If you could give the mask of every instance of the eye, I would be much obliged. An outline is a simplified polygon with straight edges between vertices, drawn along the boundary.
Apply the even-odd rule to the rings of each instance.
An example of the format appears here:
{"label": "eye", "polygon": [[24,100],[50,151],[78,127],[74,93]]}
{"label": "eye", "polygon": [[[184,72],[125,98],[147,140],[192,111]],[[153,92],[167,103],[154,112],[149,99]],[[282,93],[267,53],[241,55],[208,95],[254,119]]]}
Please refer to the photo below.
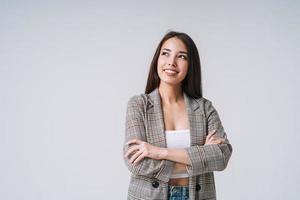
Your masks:
{"label": "eye", "polygon": [[162,52],[161,55],[169,55],[169,53],[167,52]]}
{"label": "eye", "polygon": [[187,60],[187,56],[183,55],[179,55],[179,58],[181,58],[185,60]]}

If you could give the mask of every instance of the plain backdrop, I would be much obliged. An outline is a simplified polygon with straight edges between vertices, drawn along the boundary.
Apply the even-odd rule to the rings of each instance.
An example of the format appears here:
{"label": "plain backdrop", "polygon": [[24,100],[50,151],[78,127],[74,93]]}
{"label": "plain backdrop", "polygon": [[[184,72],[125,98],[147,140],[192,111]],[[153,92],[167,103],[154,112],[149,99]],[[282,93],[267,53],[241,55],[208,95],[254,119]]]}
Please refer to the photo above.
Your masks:
{"label": "plain backdrop", "polygon": [[122,155],[122,146],[124,138],[126,105],[130,97],[144,92],[149,66],[155,50],[160,40],[167,31],[172,30],[185,32],[193,38],[199,50],[202,65],[204,97],[211,100],[219,113],[224,127],[233,146],[233,154],[226,170],[215,174],[218,200],[287,199],[298,199],[300,175],[299,142],[299,108],[300,22],[299,1],[170,1],[26,1],[0,0],[0,200],[67,200],[126,199],[130,173],[125,166]]}

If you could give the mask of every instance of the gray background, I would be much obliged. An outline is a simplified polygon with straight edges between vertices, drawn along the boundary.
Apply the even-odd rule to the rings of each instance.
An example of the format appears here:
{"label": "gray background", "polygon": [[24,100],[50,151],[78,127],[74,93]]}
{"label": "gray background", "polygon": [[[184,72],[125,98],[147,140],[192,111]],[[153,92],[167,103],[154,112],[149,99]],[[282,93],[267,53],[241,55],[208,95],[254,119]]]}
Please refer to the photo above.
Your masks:
{"label": "gray background", "polygon": [[299,77],[300,2],[296,1],[125,1],[121,2],[81,1],[1,1],[0,6],[0,183],[0,199],[7,200],[23,199],[30,200],[125,199],[128,187],[129,173],[122,159],[122,144],[124,136],[126,104],[129,98],[144,91],[149,64],[159,41],[168,30],[184,31],[193,38],[199,49],[202,64],[204,96],[212,101],[218,111],[234,150],[230,163],[225,171],[215,173],[218,200],[279,199],[298,199],[300,173],[299,148],[299,91]]}

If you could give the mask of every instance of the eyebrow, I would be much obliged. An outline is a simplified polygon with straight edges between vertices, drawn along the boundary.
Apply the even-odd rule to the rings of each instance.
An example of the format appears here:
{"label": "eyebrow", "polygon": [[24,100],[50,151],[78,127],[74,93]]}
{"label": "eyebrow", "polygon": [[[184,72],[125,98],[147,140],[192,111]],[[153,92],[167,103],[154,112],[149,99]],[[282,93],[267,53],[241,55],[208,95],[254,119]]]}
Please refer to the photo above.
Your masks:
{"label": "eyebrow", "polygon": [[[187,54],[188,56],[188,53],[184,51],[179,51],[179,53]],[[171,50],[166,48],[162,49],[163,50],[167,50],[165,51],[171,52]]]}

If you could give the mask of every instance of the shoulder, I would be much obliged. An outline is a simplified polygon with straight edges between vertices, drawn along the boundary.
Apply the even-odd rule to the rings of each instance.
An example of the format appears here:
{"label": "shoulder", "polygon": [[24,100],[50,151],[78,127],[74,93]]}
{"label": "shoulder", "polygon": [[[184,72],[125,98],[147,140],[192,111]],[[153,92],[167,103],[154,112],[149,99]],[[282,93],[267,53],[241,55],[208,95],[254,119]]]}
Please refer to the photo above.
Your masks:
{"label": "shoulder", "polygon": [[199,105],[199,106],[203,108],[203,109],[211,105],[212,105],[211,99],[210,101],[208,98],[204,97],[200,97],[198,98],[193,98],[195,102],[196,101]]}
{"label": "shoulder", "polygon": [[128,105],[134,105],[141,106],[146,105],[147,99],[147,95],[145,94],[137,94],[139,95],[134,95],[130,97],[128,101]]}
{"label": "shoulder", "polygon": [[138,94],[130,97],[127,103],[127,112],[132,113],[138,113],[143,114],[145,113],[145,109],[147,104],[147,95],[145,94]]}
{"label": "shoulder", "polygon": [[209,115],[211,113],[216,111],[211,100],[205,97],[202,97],[198,98],[194,98],[194,102],[195,100],[198,104],[200,109],[205,115]]}
{"label": "shoulder", "polygon": [[201,98],[203,102],[203,103],[205,106],[209,106],[212,105],[212,101],[207,98],[203,97]]}

